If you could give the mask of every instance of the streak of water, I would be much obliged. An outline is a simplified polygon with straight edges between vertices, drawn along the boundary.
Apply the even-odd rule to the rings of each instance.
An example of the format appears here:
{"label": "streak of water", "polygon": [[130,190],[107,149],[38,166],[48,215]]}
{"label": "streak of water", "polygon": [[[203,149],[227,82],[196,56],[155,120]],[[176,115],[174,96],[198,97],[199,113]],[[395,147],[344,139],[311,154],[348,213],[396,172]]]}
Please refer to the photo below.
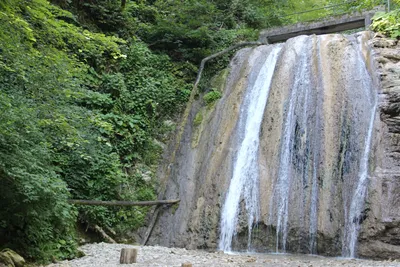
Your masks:
{"label": "streak of water", "polygon": [[259,173],[258,162],[259,138],[260,128],[265,108],[268,98],[270,86],[275,67],[281,47],[276,45],[272,50],[268,56],[259,73],[253,86],[247,88],[244,101],[241,108],[241,112],[238,127],[238,131],[244,131],[244,136],[239,146],[234,167],[233,175],[222,211],[221,222],[221,232],[219,244],[219,249],[225,251],[232,251],[232,239],[236,234],[236,230],[238,222],[239,204],[242,197],[245,201],[247,213],[249,237],[249,245],[250,247],[252,225],[259,220],[260,212],[258,186]]}
{"label": "streak of water", "polygon": [[[291,181],[293,174],[291,166],[292,162],[294,141],[294,135],[296,124],[296,116],[295,111],[299,93],[304,93],[303,90],[305,90],[305,100],[307,101],[308,80],[304,78],[309,71],[309,64],[307,61],[307,52],[303,50],[308,48],[304,45],[298,67],[299,71],[297,73],[294,84],[289,97],[287,115],[283,130],[283,139],[281,147],[280,165],[279,168],[278,179],[273,197],[276,201],[271,201],[271,206],[276,205],[276,253],[281,248],[284,253],[286,250],[286,242],[288,235],[289,202]],[[270,213],[275,209],[270,208]],[[275,217],[271,213],[270,218]]]}
{"label": "streak of water", "polygon": [[360,163],[357,186],[352,197],[346,225],[345,226],[345,234],[343,239],[344,245],[343,243],[342,256],[354,258],[356,253],[358,234],[361,227],[361,224],[364,219],[364,207],[368,186],[369,157],[371,148],[375,116],[377,105],[377,98],[372,85],[372,81],[370,77],[361,52],[358,49],[358,70],[360,74],[365,79],[362,79],[362,84],[371,106],[370,116],[367,131],[364,142],[364,148]]}

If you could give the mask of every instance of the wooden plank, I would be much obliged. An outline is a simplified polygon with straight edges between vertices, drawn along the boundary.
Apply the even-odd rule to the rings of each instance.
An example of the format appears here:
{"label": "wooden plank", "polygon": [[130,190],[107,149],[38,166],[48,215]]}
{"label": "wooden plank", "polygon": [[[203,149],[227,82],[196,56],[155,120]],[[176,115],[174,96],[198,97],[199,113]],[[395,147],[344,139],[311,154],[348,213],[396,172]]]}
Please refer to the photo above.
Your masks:
{"label": "wooden plank", "polygon": [[144,206],[165,205],[170,205],[175,204],[180,202],[180,200],[179,199],[169,200],[146,201],[140,201],[136,202],[128,201],[107,201],[87,200],[81,200],[71,199],[67,201],[72,204],[81,205],[85,205],[106,206]]}

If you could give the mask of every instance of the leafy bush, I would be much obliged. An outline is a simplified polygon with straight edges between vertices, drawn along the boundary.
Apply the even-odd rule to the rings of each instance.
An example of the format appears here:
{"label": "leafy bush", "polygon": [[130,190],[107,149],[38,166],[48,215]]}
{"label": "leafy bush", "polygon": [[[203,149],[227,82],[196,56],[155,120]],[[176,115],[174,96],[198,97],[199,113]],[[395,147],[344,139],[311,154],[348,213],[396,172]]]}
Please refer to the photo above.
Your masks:
{"label": "leafy bush", "polygon": [[48,3],[44,0],[2,2],[0,9],[0,179],[2,185],[0,192],[0,247],[12,247],[29,259],[44,261],[73,257],[76,252],[75,227],[76,219],[90,226],[96,225],[121,229],[134,229],[143,225],[147,209],[88,207],[73,208],[67,202],[68,198],[107,200],[149,200],[155,198],[154,180],[144,181],[144,177],[155,169],[162,150],[156,138],[165,134],[168,128],[159,126],[178,112],[187,99],[190,87],[182,77],[182,68],[172,64],[168,56],[151,52],[146,45],[137,40],[125,41],[119,38],[85,30],[79,26],[72,14]]}
{"label": "leafy bush", "polygon": [[209,92],[203,96],[203,98],[206,104],[209,105],[213,103],[222,97],[222,94],[218,91],[211,91]]}
{"label": "leafy bush", "polygon": [[0,179],[1,183],[0,192],[0,201],[1,205],[0,216],[0,235],[5,243],[9,246],[23,252],[30,259],[40,259],[46,261],[58,258],[67,258],[74,257],[76,252],[76,243],[74,237],[73,224],[76,218],[76,211],[66,202],[69,195],[66,185],[56,173],[56,168],[51,165],[51,152],[44,143],[44,137],[38,128],[38,121],[33,114],[33,109],[17,98],[9,96],[3,92],[0,96]]}
{"label": "leafy bush", "polygon": [[396,10],[395,10],[388,13],[380,12],[375,14],[373,18],[373,22],[371,26],[371,29],[377,32],[383,33],[385,35],[392,38],[400,38],[400,9]]}

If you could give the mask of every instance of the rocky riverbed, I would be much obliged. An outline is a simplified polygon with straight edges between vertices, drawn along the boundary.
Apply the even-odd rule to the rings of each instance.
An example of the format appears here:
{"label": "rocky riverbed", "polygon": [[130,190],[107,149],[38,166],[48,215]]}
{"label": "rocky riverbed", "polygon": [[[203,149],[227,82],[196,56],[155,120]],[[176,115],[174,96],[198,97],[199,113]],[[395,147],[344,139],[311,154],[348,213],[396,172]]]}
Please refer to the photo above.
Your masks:
{"label": "rocky riverbed", "polygon": [[84,245],[80,249],[87,255],[81,258],[69,261],[65,261],[47,266],[48,267],[106,267],[121,266],[119,262],[120,250],[123,248],[138,248],[138,259],[136,264],[126,265],[122,266],[175,266],[180,267],[182,263],[189,262],[193,264],[193,267],[200,266],[205,266],[209,267],[218,266],[233,266],[237,267],[244,266],[254,266],[277,267],[285,266],[306,267],[346,266],[351,267],[373,267],[400,266],[400,261],[375,261],[356,259],[330,258],[318,256],[279,254],[225,254],[221,252],[210,252],[199,250],[188,250],[180,248],[171,248],[156,246],[136,246],[121,244],[117,244],[98,243]]}

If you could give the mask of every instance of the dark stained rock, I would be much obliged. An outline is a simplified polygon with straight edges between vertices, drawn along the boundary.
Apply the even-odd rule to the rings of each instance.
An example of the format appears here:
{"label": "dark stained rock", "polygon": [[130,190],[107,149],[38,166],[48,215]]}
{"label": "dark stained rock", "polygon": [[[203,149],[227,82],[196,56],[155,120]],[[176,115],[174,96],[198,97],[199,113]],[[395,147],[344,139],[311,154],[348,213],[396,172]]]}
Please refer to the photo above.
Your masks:
{"label": "dark stained rock", "polygon": [[400,246],[398,246],[382,242],[383,241],[374,240],[376,241],[364,242],[366,243],[361,243],[359,247],[359,256],[363,258],[370,258],[378,260],[396,259],[400,259]]}

